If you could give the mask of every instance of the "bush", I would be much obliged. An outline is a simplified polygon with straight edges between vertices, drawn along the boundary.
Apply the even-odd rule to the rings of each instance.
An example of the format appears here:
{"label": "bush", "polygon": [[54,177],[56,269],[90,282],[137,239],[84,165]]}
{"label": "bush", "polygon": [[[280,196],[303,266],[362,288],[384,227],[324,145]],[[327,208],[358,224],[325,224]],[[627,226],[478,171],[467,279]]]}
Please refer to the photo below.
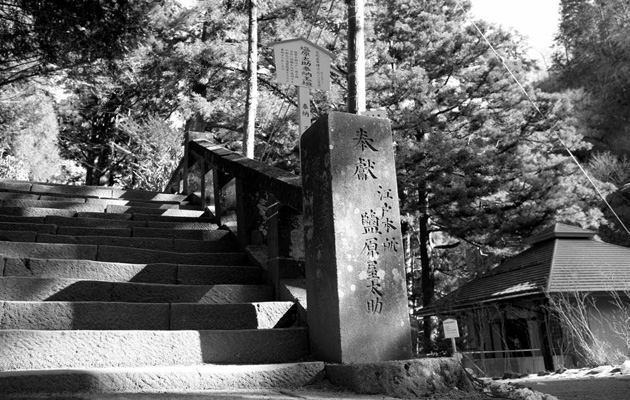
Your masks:
{"label": "bush", "polygon": [[17,180],[30,180],[30,171],[27,165],[22,161],[13,156],[9,155],[4,155],[6,156],[0,158],[0,179]]}

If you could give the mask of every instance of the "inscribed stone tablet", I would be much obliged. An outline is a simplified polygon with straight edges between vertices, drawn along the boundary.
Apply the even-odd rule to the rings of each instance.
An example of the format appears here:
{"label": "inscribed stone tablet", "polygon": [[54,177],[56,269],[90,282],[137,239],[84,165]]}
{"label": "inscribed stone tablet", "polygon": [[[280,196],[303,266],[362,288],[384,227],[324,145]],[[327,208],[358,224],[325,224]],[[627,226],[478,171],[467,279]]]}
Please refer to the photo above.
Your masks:
{"label": "inscribed stone tablet", "polygon": [[324,361],[347,363],[372,362],[407,358],[411,356],[410,332],[399,208],[391,131],[387,120],[342,113],[332,113],[321,118],[304,133],[301,142],[306,260],[308,319],[311,338],[311,353]]}

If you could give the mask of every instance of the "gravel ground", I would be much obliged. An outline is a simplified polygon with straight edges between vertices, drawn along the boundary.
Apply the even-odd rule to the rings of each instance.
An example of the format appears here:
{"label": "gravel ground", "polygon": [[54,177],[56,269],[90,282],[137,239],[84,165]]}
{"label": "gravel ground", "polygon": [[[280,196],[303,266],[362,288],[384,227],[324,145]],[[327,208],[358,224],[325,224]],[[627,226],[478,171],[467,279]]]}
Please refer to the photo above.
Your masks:
{"label": "gravel ground", "polygon": [[534,390],[555,396],[560,400],[626,400],[630,399],[630,376],[624,375],[616,377],[596,377],[560,380],[560,379],[548,380],[520,380],[519,383]]}

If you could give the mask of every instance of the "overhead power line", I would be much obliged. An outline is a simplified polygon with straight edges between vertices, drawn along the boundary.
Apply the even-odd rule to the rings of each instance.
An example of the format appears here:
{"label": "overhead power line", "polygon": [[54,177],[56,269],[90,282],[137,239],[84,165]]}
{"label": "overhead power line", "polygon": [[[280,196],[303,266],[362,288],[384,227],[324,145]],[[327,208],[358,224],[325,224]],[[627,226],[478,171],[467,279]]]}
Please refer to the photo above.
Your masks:
{"label": "overhead power line", "polygon": [[[576,165],[605,204],[628,235],[630,235],[630,231],[607,200],[599,188],[584,168],[556,129],[552,129],[562,146]],[[498,53],[496,49],[479,27],[472,19],[470,21],[480,35],[510,75],[536,111],[542,118],[546,119],[546,117],[512,71],[506,63],[504,58]],[[455,0],[458,6],[465,14],[467,11],[458,0]]]}

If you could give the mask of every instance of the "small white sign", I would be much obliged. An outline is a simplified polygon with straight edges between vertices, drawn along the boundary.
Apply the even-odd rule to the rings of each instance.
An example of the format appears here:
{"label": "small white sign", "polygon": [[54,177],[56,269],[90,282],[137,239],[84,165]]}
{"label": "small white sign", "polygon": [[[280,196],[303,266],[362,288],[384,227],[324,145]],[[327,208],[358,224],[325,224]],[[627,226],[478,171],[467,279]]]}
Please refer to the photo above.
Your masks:
{"label": "small white sign", "polygon": [[277,83],[286,83],[298,86],[327,91],[330,91],[330,73],[331,61],[333,54],[311,42],[306,39],[298,38],[280,42],[273,44]]}
{"label": "small white sign", "polygon": [[449,338],[458,338],[460,337],[459,332],[457,321],[454,319],[447,319],[443,321],[443,323],[444,337],[448,339]]}
{"label": "small white sign", "polygon": [[367,110],[362,112],[361,111],[361,115],[372,117],[374,117],[384,119],[388,119],[387,112],[384,110]]}

